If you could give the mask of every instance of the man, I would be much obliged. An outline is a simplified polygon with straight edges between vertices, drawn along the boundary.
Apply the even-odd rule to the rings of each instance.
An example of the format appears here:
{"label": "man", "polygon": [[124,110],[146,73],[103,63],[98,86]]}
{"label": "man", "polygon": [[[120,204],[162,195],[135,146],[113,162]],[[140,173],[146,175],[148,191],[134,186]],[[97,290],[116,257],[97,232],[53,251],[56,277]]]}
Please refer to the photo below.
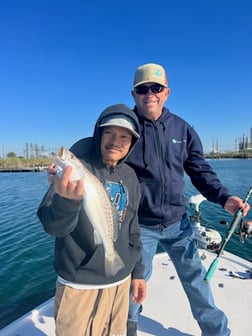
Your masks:
{"label": "man", "polygon": [[[85,188],[85,180],[71,181],[72,166],[66,166],[62,177],[55,175],[55,167],[51,165],[48,172],[55,176],[50,180],[52,184],[40,205],[37,214],[47,232],[55,237],[55,256],[54,265],[57,275],[55,302],[54,312],[57,336],[71,335],[78,336],[108,336],[113,335],[124,336],[126,332],[126,325],[129,302],[129,287],[132,281],[133,290],[132,299],[138,303],[142,302],[146,293],[146,286],[143,277],[143,266],[141,262],[141,244],[137,212],[140,196],[140,191],[137,178],[132,168],[123,162],[139,138],[137,118],[127,106],[122,104],[118,104],[109,107],[102,112],[95,125],[93,137],[84,139],[80,143],[76,143],[71,149],[85,165],[103,184],[113,205],[115,221],[113,225],[114,239],[113,245],[122,262],[122,268],[114,274],[106,274],[105,263],[105,247],[96,241],[97,233],[92,226],[87,213],[83,205],[87,193],[93,192]],[[99,225],[106,225],[105,221]]]}
{"label": "man", "polygon": [[[230,335],[225,314],[215,306],[214,300],[208,283],[203,280],[205,272],[199,258],[192,228],[186,215],[186,201],[183,195],[184,189],[184,170],[189,176],[192,183],[208,200],[219,204],[232,214],[242,207],[244,217],[249,209],[248,204],[244,204],[239,197],[231,196],[228,191],[221,183],[209,164],[205,161],[201,142],[196,132],[189,124],[179,117],[171,113],[164,105],[170,94],[166,73],[163,67],[157,64],[146,64],[141,66],[136,70],[133,86],[132,95],[135,101],[134,111],[138,118],[140,126],[140,139],[128,157],[127,162],[135,171],[140,182],[141,190],[141,198],[139,210],[139,221],[141,228],[141,239],[143,246],[143,262],[145,266],[145,279],[149,280],[152,270],[152,262],[158,243],[164,248],[173,262],[190,303],[192,312],[204,336],[225,336]],[[142,306],[131,301],[128,319],[127,336],[135,336],[137,329],[137,320]],[[167,301],[167,313],[172,309]]]}

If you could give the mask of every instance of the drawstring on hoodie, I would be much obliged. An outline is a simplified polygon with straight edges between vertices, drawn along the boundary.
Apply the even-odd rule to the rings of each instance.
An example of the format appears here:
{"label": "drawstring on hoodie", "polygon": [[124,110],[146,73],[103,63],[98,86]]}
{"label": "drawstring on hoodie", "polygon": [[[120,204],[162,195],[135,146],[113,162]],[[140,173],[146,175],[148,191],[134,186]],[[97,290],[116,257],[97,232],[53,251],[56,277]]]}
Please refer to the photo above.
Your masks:
{"label": "drawstring on hoodie", "polygon": [[[152,126],[155,130],[156,144],[156,149],[157,155],[161,155],[160,150],[161,150],[160,145],[160,141],[157,130],[158,128],[155,122],[149,120],[147,121],[144,120],[143,125],[143,132],[144,136],[142,137],[143,145],[143,161],[146,169],[149,165],[149,158],[148,160],[149,155],[147,139],[153,139],[151,135],[150,137],[148,134],[148,128],[150,128],[150,124],[152,124]],[[161,124],[164,134],[167,134],[167,130],[166,126],[164,122],[160,120],[161,121],[157,121]]]}
{"label": "drawstring on hoodie", "polygon": [[160,121],[161,125],[162,125],[164,134],[167,134],[166,126],[164,122],[162,121]]}
{"label": "drawstring on hoodie", "polygon": [[143,139],[143,159],[145,167],[146,169],[148,166],[147,150],[146,142],[147,136],[146,137],[147,130],[146,132],[145,122],[143,125],[143,131],[144,135],[142,139]]}

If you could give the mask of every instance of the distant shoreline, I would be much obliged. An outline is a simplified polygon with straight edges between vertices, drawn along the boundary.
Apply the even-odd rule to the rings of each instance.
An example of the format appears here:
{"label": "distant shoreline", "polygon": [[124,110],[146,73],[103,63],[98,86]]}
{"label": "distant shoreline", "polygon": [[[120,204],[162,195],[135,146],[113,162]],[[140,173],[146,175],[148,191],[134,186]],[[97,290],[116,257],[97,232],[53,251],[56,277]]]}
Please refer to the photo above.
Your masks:
{"label": "distant shoreline", "polygon": [[25,172],[42,172],[46,170],[47,170],[47,166],[39,166],[35,167],[10,167],[0,168],[0,173],[7,173],[14,172],[12,173]]}
{"label": "distant shoreline", "polygon": [[204,155],[205,158],[208,159],[252,159],[252,152],[239,152],[237,153],[209,153]]}
{"label": "distant shoreline", "polygon": [[[35,158],[31,159],[17,158],[9,158],[5,159],[0,159],[0,173],[8,173],[40,172],[47,170],[48,166],[51,162],[51,158]],[[219,159],[217,160],[226,159],[252,159],[252,152],[248,151],[244,152],[221,153],[210,153],[204,154],[205,159]]]}

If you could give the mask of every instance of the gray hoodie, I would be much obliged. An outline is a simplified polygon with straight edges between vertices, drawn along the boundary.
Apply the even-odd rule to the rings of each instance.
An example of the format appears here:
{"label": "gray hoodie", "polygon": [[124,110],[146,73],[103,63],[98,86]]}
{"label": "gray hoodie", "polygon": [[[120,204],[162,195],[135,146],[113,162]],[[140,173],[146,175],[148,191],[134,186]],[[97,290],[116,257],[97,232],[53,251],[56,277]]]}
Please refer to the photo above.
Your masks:
{"label": "gray hoodie", "polygon": [[[93,137],[86,138],[82,139],[73,145],[70,149],[76,156],[84,162],[87,167],[103,184],[109,193],[110,198],[112,202],[116,202],[120,219],[118,223],[119,233],[114,245],[125,266],[116,275],[107,277],[104,268],[104,249],[103,245],[95,245],[94,240],[93,228],[84,210],[82,201],[70,200],[50,192],[50,187],[38,209],[37,214],[47,233],[51,235],[55,236],[55,256],[54,265],[56,273],[66,280],[77,283],[84,284],[109,284],[123,279],[132,273],[132,278],[143,278],[143,266],[141,262],[141,251],[140,232],[137,215],[140,198],[140,190],[138,181],[133,169],[124,163],[125,158],[116,166],[112,168],[107,168],[102,161],[100,151],[101,129],[98,125],[102,124],[104,119],[115,114],[123,115],[131,118],[138,133],[139,128],[136,116],[126,105],[118,104],[109,107],[102,112],[97,121],[94,130]],[[130,151],[134,146],[137,139],[134,136]]]}

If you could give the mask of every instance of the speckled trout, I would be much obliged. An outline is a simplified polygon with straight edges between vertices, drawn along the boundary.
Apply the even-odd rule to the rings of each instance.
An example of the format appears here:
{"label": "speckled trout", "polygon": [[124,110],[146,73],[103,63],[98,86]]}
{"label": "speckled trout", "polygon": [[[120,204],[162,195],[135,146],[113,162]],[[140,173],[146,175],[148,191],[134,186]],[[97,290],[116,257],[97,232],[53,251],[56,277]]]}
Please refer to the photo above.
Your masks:
{"label": "speckled trout", "polygon": [[83,206],[91,224],[92,224],[94,231],[94,241],[96,245],[103,244],[105,252],[105,272],[107,276],[115,275],[118,271],[124,267],[124,264],[114,247],[114,242],[117,238],[118,232],[118,226],[116,212],[109,198],[109,196],[103,185],[96,176],[91,173],[85,166],[75,155],[65,148],[61,148],[58,154],[53,154],[53,160],[58,174],[61,176],[66,166],[72,166],[71,181],[83,180],[84,186]]}

